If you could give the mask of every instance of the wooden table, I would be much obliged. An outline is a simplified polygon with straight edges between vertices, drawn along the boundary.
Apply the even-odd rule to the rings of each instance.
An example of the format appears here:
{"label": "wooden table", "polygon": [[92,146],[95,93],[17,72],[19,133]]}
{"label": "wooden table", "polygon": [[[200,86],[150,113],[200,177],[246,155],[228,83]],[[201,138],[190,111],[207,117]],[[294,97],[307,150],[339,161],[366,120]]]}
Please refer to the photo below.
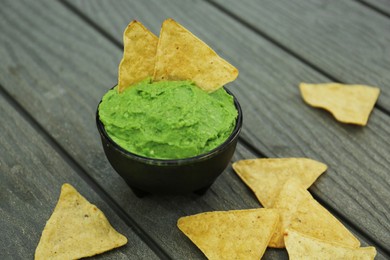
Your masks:
{"label": "wooden table", "polygon": [[[68,0],[60,1],[5,0],[0,4],[0,259],[32,259],[43,228],[57,201],[61,185],[66,182],[71,183],[89,200],[102,210],[116,229],[128,237],[128,245],[95,258],[110,259],[203,259],[204,255],[175,227],[178,217],[206,211],[254,208],[260,206],[253,194],[238,178],[229,166],[205,195],[159,196],[136,197],[125,183],[110,166],[104,155],[94,120],[97,105],[103,94],[117,82],[117,67],[122,55],[122,31],[133,18],[141,21],[157,35],[162,21],[169,17],[176,19],[240,70],[240,78],[226,87],[238,97],[244,112],[243,129],[233,161],[259,157],[307,157],[326,163],[329,168],[309,190],[315,198],[339,219],[359,238],[363,245],[374,245],[378,251],[377,259],[389,259],[390,253],[390,2],[386,0],[337,1],[313,0],[245,1],[225,0],[163,1],[159,0],[139,1]],[[381,87],[381,94],[366,128],[338,123],[328,112],[307,106],[302,100],[297,86],[301,82],[327,82],[331,81],[372,85]],[[287,259],[286,250],[268,249],[263,259]]]}

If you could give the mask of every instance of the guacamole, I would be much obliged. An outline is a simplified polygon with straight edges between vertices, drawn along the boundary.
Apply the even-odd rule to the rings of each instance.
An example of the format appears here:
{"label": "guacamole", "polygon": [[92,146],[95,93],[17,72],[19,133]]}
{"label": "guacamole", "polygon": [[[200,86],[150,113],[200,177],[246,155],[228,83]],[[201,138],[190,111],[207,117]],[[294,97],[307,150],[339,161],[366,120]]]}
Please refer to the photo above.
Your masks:
{"label": "guacamole", "polygon": [[237,111],[234,104],[233,97],[222,88],[210,94],[201,89],[189,81],[165,81],[153,82],[145,80],[127,89],[119,94],[115,88],[105,94],[99,106],[99,117],[111,139],[124,149],[135,154],[147,157],[163,159],[175,159],[192,157],[209,151],[215,148],[226,140],[232,132],[235,126],[237,115]]}

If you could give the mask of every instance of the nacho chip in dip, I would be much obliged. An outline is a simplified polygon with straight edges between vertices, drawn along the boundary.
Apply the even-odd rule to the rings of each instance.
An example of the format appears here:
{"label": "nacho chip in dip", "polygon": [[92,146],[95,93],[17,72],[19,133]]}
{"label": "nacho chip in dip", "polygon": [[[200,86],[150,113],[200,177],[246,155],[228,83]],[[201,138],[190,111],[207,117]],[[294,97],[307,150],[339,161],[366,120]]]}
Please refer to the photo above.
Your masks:
{"label": "nacho chip in dip", "polygon": [[158,38],[139,22],[134,20],[127,27],[124,32],[123,37],[124,50],[122,59],[119,65],[118,76],[118,92],[121,93],[127,88],[149,77],[153,76]]}
{"label": "nacho chip in dip", "polygon": [[378,98],[380,92],[380,88],[362,85],[347,85],[335,83],[317,84],[313,84],[301,83],[299,87],[303,98],[305,102],[314,107],[317,107],[325,109],[332,113],[335,118],[340,122],[361,125],[366,125],[370,114]]}
{"label": "nacho chip in dip", "polygon": [[238,161],[233,164],[233,168],[237,174],[250,188],[264,207],[269,208],[273,206],[274,201],[277,197],[284,184],[288,179],[293,178],[300,180],[304,188],[310,187],[317,178],[327,169],[327,165],[314,160],[306,158],[260,158],[258,159],[251,159]]}
{"label": "nacho chip in dip", "polygon": [[279,214],[278,210],[270,209],[250,209],[248,210],[241,210],[223,211],[207,212],[180,218],[177,224],[179,229],[210,259],[260,259],[264,253],[270,239],[279,221]]}
{"label": "nacho chip in dip", "polygon": [[121,246],[127,243],[127,238],[120,234],[112,227],[103,213],[94,205],[90,203],[69,184],[64,184],[61,189],[61,193],[57,204],[50,218],[47,222],[38,245],[35,252],[35,259],[75,259],[92,256]]}
{"label": "nacho chip in dip", "polygon": [[163,22],[159,38],[157,50],[156,61],[153,79],[154,81],[169,80],[191,80],[199,87],[208,92],[212,92],[222,87],[226,84],[236,79],[238,75],[238,70],[225,60],[219,56],[206,44],[185,28],[172,19],[168,19]]}

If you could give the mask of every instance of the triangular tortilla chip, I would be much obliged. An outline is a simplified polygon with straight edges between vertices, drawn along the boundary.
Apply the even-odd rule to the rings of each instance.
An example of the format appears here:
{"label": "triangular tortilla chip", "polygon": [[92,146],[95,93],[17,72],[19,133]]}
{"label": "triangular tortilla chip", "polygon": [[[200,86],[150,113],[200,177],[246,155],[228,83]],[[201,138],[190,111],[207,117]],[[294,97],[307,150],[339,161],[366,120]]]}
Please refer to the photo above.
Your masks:
{"label": "triangular tortilla chip", "polygon": [[370,260],[375,258],[376,252],[375,247],[354,248],[348,247],[343,246],[311,237],[293,230],[287,230],[284,238],[287,250],[289,255],[289,259],[293,260],[296,259],[319,259],[328,260],[341,259]]}
{"label": "triangular tortilla chip", "polygon": [[377,100],[380,93],[380,88],[362,85],[347,85],[335,83],[319,84],[313,84],[301,83],[299,87],[300,87],[301,94],[305,102],[314,107],[317,107],[325,109],[332,113],[335,118],[340,122],[361,125],[366,125],[370,114]]}
{"label": "triangular tortilla chip", "polygon": [[127,88],[149,77],[150,78],[153,76],[158,39],[155,35],[146,28],[138,21],[132,21],[125,30],[123,36],[124,50],[123,57],[119,65],[118,76],[118,89],[119,93],[123,92]]}
{"label": "triangular tortilla chip", "polygon": [[177,224],[179,228],[209,259],[260,259],[264,253],[270,239],[279,221],[279,211],[272,209],[252,209],[248,210],[242,210],[222,211],[208,212],[180,218]]}
{"label": "triangular tortilla chip", "polygon": [[163,22],[157,49],[156,62],[154,74],[154,81],[169,80],[192,80],[199,87],[208,92],[212,92],[222,87],[226,84],[236,79],[238,75],[238,70],[226,61],[217,55],[211,48],[185,28],[172,19],[168,19]]}
{"label": "triangular tortilla chip", "polygon": [[69,184],[64,184],[61,189],[61,193],[57,204],[51,217],[47,222],[36,250],[35,255],[35,259],[76,259],[95,255],[123,245],[127,243],[127,238],[117,232],[110,224],[103,213],[94,205],[90,203]]}
{"label": "triangular tortilla chip", "polygon": [[289,179],[285,184],[274,204],[274,208],[281,210],[281,220],[279,228],[271,239],[269,246],[272,247],[281,248],[285,247],[283,236],[286,229],[292,229],[323,240],[332,241],[339,244],[355,248],[360,246],[359,240],[355,238],[353,234],[348,231],[336,218],[317,202],[305,188],[303,188],[299,180]]}
{"label": "triangular tortilla chip", "polygon": [[291,178],[295,178],[300,180],[304,188],[310,187],[315,180],[327,169],[326,165],[311,159],[305,158],[265,158],[263,159],[255,159],[243,160],[233,163],[233,168],[237,174],[250,188],[264,207],[268,208],[272,207],[274,202],[283,186],[286,181]]}

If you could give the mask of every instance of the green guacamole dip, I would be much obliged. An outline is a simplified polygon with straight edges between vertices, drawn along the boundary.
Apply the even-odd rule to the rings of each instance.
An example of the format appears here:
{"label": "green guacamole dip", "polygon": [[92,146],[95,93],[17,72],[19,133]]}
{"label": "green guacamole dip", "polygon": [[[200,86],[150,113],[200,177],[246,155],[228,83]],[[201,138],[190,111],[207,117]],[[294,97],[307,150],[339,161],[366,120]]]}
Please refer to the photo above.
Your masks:
{"label": "green guacamole dip", "polygon": [[153,82],[146,80],[118,94],[115,88],[105,94],[99,106],[99,117],[111,139],[124,149],[136,154],[147,157],[163,159],[175,159],[192,157],[209,151],[215,148],[226,140],[234,129],[237,116],[237,112],[232,97],[222,88],[210,94],[201,89],[189,81],[167,81]]}

